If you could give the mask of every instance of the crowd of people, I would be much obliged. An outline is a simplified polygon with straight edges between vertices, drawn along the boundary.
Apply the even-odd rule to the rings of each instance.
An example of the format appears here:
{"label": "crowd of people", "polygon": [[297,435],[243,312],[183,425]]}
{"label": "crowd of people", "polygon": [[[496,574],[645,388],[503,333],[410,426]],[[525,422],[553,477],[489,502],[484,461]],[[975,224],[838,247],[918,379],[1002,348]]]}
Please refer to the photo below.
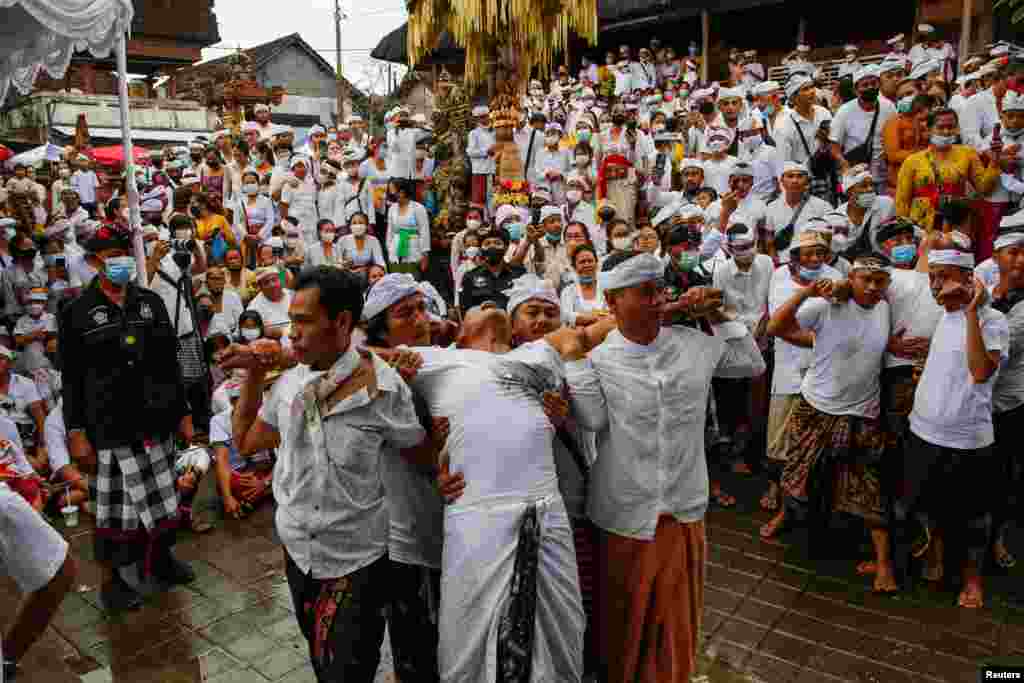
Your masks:
{"label": "crowd of people", "polygon": [[[184,148],[159,149],[137,172],[147,282],[138,282],[125,191],[104,202],[92,161],[75,156],[60,165],[49,189],[19,165],[0,191],[0,408],[0,558],[30,596],[2,645],[8,674],[53,613],[75,570],[66,545],[40,515],[82,508],[96,517],[96,560],[105,568],[101,600],[108,611],[137,609],[143,601],[124,569],[171,584],[193,581],[193,570],[172,553],[178,527],[209,530],[190,505],[204,475],[214,478],[226,516],[240,519],[272,499],[297,616],[319,681],[373,680],[386,621],[399,680],[687,681],[695,669],[702,611],[707,508],[737,503],[719,482],[723,471],[766,474],[764,540],[806,524],[812,547],[828,548],[830,526],[840,515],[862,522],[875,552],[855,567],[881,593],[897,592],[911,581],[958,575],[960,607],[983,607],[985,570],[1016,563],[1006,533],[1016,521],[1022,462],[1012,446],[1024,400],[1024,148],[1024,58],[1002,43],[954,68],[954,52],[924,24],[909,54],[898,35],[881,63],[861,66],[854,45],[831,83],[802,46],[786,59],[786,80],[769,81],[754,52],[734,53],[723,83],[699,83],[695,61],[659,44],[619,50],[528,85],[510,142],[486,105],[476,104],[465,150],[471,178],[443,205],[428,122],[399,107],[387,113],[387,134],[374,138],[358,115],[336,127],[314,126],[303,142],[259,105],[237,135],[223,129]],[[501,175],[519,157],[527,201],[510,201]]]}

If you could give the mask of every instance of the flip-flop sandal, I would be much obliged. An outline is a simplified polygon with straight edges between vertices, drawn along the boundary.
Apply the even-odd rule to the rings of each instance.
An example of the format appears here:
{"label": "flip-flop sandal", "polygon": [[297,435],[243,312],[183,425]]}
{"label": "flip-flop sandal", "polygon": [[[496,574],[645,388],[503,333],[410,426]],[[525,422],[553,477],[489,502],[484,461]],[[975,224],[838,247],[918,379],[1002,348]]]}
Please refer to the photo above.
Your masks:
{"label": "flip-flop sandal", "polygon": [[926,525],[920,525],[920,534],[911,542],[911,554],[913,558],[918,559],[922,557],[927,552],[931,545],[932,539],[931,529]]}
{"label": "flip-flop sandal", "polygon": [[198,534],[204,534],[210,532],[215,527],[212,523],[205,521],[197,521],[193,520],[191,527],[192,532]]}
{"label": "flip-flop sandal", "polygon": [[1005,544],[1001,542],[997,542],[993,547],[993,551],[994,559],[997,565],[1004,569],[1012,569],[1016,564],[1016,558],[1005,546]]}

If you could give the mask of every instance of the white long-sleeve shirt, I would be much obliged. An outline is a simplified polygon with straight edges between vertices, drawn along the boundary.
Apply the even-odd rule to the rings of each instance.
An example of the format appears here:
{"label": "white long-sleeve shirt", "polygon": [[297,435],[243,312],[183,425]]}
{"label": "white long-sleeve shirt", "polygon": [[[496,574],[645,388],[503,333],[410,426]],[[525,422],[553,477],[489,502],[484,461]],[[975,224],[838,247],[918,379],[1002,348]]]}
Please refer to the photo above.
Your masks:
{"label": "white long-sleeve shirt", "polygon": [[978,151],[983,149],[985,139],[991,137],[994,125],[1000,121],[996,100],[992,90],[988,89],[979,93],[968,99],[964,111],[964,117],[960,122],[962,142]]}
{"label": "white long-sleeve shirt", "polygon": [[643,345],[627,340],[617,329],[584,360],[565,364],[575,412],[581,425],[597,433],[598,457],[591,472],[587,514],[596,525],[611,533],[643,540],[653,540],[659,517],[665,513],[686,524],[703,518],[708,505],[709,483],[704,448],[704,431],[708,394],[713,377],[753,377],[765,372],[765,361],[745,326],[735,321],[716,327],[714,337],[686,327],[663,327],[652,344]]}
{"label": "white long-sleeve shirt", "polygon": [[713,286],[723,291],[723,303],[736,311],[739,321],[743,322],[749,330],[753,331],[767,311],[769,290],[774,270],[772,258],[763,254],[757,254],[748,271],[741,270],[732,258],[719,263],[713,272]]}
{"label": "white long-sleeve shirt", "polygon": [[470,159],[473,174],[482,175],[491,175],[495,173],[495,158],[487,153],[496,143],[496,136],[494,130],[478,126],[469,132],[467,141],[466,154]]}

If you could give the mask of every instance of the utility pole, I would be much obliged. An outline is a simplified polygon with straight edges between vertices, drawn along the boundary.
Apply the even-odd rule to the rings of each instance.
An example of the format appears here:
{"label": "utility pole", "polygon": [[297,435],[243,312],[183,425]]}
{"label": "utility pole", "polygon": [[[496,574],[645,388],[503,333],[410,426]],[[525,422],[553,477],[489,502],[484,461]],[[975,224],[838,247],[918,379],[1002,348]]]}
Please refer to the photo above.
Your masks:
{"label": "utility pole", "polygon": [[341,12],[340,0],[335,0],[335,15],[336,41],[336,80],[337,118],[336,125],[341,125],[345,119],[345,91],[343,75],[341,43],[341,23],[343,19],[348,18]]}

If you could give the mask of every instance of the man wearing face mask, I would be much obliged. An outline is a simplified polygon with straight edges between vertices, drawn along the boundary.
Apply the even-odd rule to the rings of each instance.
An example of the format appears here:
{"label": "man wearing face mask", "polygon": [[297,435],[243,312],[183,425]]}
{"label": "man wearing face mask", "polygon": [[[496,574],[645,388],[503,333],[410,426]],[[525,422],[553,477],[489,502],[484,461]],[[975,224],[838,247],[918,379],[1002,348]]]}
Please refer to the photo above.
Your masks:
{"label": "man wearing face mask", "polygon": [[889,99],[880,97],[878,72],[876,67],[865,67],[855,74],[854,83],[858,98],[841,106],[837,112],[829,132],[833,156],[844,172],[851,165],[868,164],[879,192],[884,190],[887,175],[882,140],[882,131],[890,118],[896,115],[895,106]]}
{"label": "man wearing face mask", "polygon": [[895,203],[890,197],[877,195],[874,181],[866,165],[851,167],[843,178],[843,188],[848,198],[848,202],[838,207],[837,211],[847,217],[849,222],[849,234],[835,237],[841,237],[842,244],[833,245],[835,251],[850,260],[857,255],[881,252],[881,247],[876,234],[879,227],[895,215]]}
{"label": "man wearing face mask", "polygon": [[173,479],[173,436],[177,431],[187,443],[192,439],[191,417],[178,363],[175,330],[161,297],[131,282],[136,272],[129,234],[106,226],[97,231],[88,246],[103,265],[99,276],[79,298],[67,305],[60,315],[59,364],[63,371],[63,410],[71,456],[78,465],[98,468],[97,483],[95,556],[105,572],[100,593],[101,604],[109,611],[139,608],[142,597],[121,578],[118,569],[144,559],[150,575],[168,584],[184,584],[195,579],[191,568],[171,555],[178,518],[178,501]]}
{"label": "man wearing face mask", "polygon": [[952,109],[938,109],[929,114],[930,145],[927,149],[912,155],[905,161],[900,171],[895,199],[896,213],[922,227],[930,234],[938,227],[936,213],[941,201],[962,200],[966,197],[968,182],[980,195],[987,195],[994,189],[1000,175],[999,160],[1003,151],[1002,141],[992,144],[988,164],[969,146],[957,144],[959,128],[957,115]]}
{"label": "man wearing face mask", "polygon": [[492,302],[499,308],[504,308],[509,300],[505,291],[512,287],[512,282],[526,273],[526,268],[506,262],[505,256],[510,240],[508,232],[502,228],[496,227],[481,237],[481,252],[485,261],[483,265],[467,272],[463,277],[460,298],[460,307],[463,312],[467,311],[486,302]]}
{"label": "man wearing face mask", "polygon": [[886,353],[882,375],[882,411],[887,420],[887,428],[902,441],[908,436],[908,420],[913,404],[916,385],[914,375],[924,364],[934,332],[943,311],[932,297],[927,273],[917,269],[918,249],[915,225],[901,218],[895,218],[880,226],[877,237],[883,252],[889,257],[893,267],[892,278],[887,294],[891,316],[891,334]]}

